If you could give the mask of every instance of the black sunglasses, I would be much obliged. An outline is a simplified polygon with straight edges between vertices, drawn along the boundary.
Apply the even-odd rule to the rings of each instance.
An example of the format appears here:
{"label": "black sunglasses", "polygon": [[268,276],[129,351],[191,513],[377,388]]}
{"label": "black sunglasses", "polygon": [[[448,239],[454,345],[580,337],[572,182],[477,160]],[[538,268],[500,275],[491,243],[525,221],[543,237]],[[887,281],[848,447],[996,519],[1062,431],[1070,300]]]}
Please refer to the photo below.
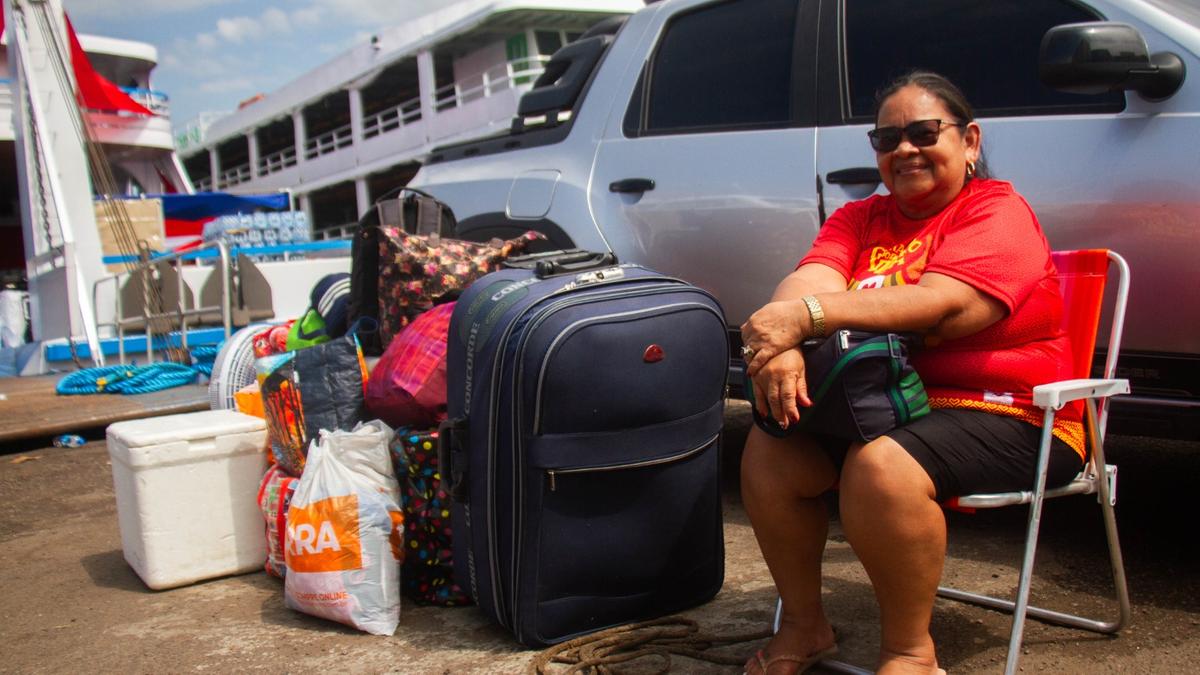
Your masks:
{"label": "black sunglasses", "polygon": [[876,128],[867,132],[872,148],[878,152],[890,152],[895,150],[899,145],[903,137],[907,137],[914,146],[925,147],[936,144],[940,135],[941,130],[944,126],[965,127],[967,123],[958,123],[944,122],[940,119],[917,120],[902,128],[893,126]]}

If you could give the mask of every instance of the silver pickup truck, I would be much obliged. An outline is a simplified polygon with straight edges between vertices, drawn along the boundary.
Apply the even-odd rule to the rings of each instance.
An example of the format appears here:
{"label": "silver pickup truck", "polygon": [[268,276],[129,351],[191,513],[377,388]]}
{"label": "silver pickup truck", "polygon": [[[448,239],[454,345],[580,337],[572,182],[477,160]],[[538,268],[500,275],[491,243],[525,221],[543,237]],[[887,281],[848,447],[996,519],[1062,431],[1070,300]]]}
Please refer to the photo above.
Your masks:
{"label": "silver pickup truck", "polygon": [[1120,369],[1135,391],[1112,409],[1114,431],[1169,437],[1200,438],[1200,299],[1200,168],[1200,5],[1192,0],[665,0],[618,22],[604,22],[555,54],[545,73],[523,98],[510,132],[433,152],[412,182],[452,206],[464,238],[487,238],[537,228],[557,246],[613,251],[620,261],[640,263],[707,288],[720,298],[736,342],[736,326],[767,300],[773,288],[805,252],[826,216],[845,203],[883,190],[867,138],[875,89],[904,70],[920,67],[943,73],[959,84],[978,110],[988,162],[995,177],[1011,181],[1035,208],[1054,249],[1110,247],[1128,258],[1134,278]]}

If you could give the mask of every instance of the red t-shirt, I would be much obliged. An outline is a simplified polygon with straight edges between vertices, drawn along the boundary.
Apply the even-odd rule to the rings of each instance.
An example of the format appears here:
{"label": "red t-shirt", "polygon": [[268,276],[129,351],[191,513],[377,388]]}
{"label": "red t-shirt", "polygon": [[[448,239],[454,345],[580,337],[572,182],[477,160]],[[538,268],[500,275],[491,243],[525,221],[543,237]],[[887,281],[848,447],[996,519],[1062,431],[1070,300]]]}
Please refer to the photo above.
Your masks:
{"label": "red t-shirt", "polygon": [[[957,197],[938,214],[918,221],[902,215],[892,196],[876,196],[847,204],[835,212],[822,227],[811,250],[799,264],[821,263],[841,272],[849,280],[848,289],[860,290],[917,283],[922,273],[930,271],[953,277],[1000,301],[1008,312],[1005,317],[976,334],[940,343],[913,356],[913,364],[924,382],[932,407],[968,408],[1017,417],[1041,427],[1042,411],[1031,404],[1033,386],[1076,376],[1071,371],[1070,343],[1061,326],[1063,303],[1047,241],[1033,211],[1006,181],[970,180]],[[1083,455],[1081,407],[1068,405],[1056,418],[1054,433]]]}

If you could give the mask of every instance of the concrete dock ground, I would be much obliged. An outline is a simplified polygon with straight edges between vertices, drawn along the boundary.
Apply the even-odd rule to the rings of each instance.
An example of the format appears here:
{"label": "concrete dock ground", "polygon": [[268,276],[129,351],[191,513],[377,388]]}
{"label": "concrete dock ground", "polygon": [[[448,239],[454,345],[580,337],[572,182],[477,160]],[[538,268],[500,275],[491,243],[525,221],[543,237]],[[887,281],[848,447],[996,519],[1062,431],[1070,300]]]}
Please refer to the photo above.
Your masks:
{"label": "concrete dock ground", "polygon": [[[149,591],[123,559],[108,455],[103,442],[92,442],[81,448],[10,448],[0,462],[0,672],[27,673],[288,672],[523,673],[538,652],[522,648],[474,608],[430,608],[403,602],[400,626],[393,637],[377,637],[295,612],[284,607],[281,583],[262,572],[219,579],[167,591]],[[1122,466],[1118,511],[1134,609],[1133,625],[1114,638],[1029,622],[1021,665],[1024,672],[1149,673],[1197,672],[1200,662],[1200,539],[1194,495],[1200,472],[1200,444],[1113,437],[1110,452]],[[739,499],[736,462],[748,422],[745,405],[733,405],[727,417],[725,475],[726,582],[715,600],[682,614],[712,635],[744,634],[768,627],[776,597]],[[1084,497],[1048,505],[1033,593],[1048,606],[1111,615],[1110,588],[1098,509]],[[1014,589],[1025,520],[1023,508],[951,516],[946,581],[961,587],[1001,593]],[[870,668],[878,645],[877,612],[868,581],[834,518],[826,558],[825,604],[840,633],[843,661]],[[942,665],[951,673],[1001,672],[1010,620],[1003,615],[939,599],[932,627]],[[670,670],[681,673],[737,673],[741,669],[675,657]],[[765,642],[758,640],[721,650],[727,654],[748,655]],[[652,672],[663,663],[650,659],[626,665],[629,672]]]}

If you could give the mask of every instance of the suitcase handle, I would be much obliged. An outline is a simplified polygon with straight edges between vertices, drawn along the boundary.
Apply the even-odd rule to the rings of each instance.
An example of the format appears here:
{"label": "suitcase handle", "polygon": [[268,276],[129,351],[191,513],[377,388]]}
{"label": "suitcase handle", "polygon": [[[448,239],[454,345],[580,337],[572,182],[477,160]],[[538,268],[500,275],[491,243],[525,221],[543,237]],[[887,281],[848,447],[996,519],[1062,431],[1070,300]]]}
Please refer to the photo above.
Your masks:
{"label": "suitcase handle", "polygon": [[470,498],[467,486],[466,457],[462,450],[464,437],[467,431],[467,420],[460,418],[458,419],[446,419],[438,425],[438,450],[437,455],[440,473],[443,478],[443,485],[453,501],[466,504]]}
{"label": "suitcase handle", "polygon": [[515,256],[505,261],[504,267],[533,270],[538,279],[613,266],[618,263],[615,254],[611,252],[595,252],[576,248]]}

